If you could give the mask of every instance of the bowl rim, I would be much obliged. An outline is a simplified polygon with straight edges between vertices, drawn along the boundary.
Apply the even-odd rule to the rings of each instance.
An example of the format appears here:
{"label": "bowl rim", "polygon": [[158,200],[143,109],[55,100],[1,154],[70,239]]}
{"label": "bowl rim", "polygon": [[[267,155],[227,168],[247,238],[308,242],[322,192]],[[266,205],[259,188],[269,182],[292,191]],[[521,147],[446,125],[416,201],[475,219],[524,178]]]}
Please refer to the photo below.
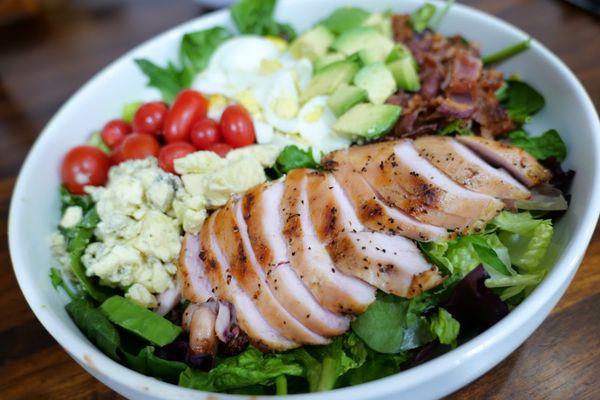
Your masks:
{"label": "bowl rim", "polygon": [[[580,82],[569,68],[555,55],[534,38],[530,46],[557,67],[559,72],[575,91],[574,96],[580,99],[586,107],[583,111],[593,128],[591,144],[595,150],[594,169],[596,178],[592,183],[589,206],[580,218],[581,223],[550,272],[536,289],[514,310],[494,326],[453,350],[420,365],[387,377],[355,386],[332,390],[328,392],[287,395],[286,398],[323,399],[345,399],[349,396],[372,398],[419,386],[433,377],[441,375],[506,340],[525,320],[533,318],[558,292],[565,289],[576,271],[594,232],[600,211],[600,122],[592,101]],[[24,189],[26,177],[34,173],[30,165],[48,138],[45,134],[88,87],[109,74],[113,66],[125,59],[129,59],[148,45],[193,26],[201,20],[210,26],[220,22],[229,15],[229,10],[225,9],[203,15],[175,26],[139,44],[104,67],[82,86],[64,103],[45,126],[28,153],[17,178],[11,200],[8,221],[9,249],[13,267],[19,286],[36,317],[59,344],[81,365],[99,379],[104,379],[137,392],[159,396],[193,398],[216,395],[212,393],[190,389],[160,381],[132,370],[110,359],[86,339],[79,336],[48,311],[35,287],[35,283],[20,266],[24,264],[21,244],[15,240],[21,228],[17,223],[17,216],[22,205],[19,200]],[[488,25],[514,32],[525,38],[529,36],[520,29],[492,15],[463,4],[455,4],[450,12],[457,9],[468,18],[478,19]],[[510,353],[477,371],[470,381],[492,368]],[[218,394],[218,398],[247,398],[247,396]],[[298,3],[304,0],[281,0],[279,7],[284,7],[286,3]],[[439,6],[441,1],[433,0]],[[268,396],[275,399],[280,396]]]}

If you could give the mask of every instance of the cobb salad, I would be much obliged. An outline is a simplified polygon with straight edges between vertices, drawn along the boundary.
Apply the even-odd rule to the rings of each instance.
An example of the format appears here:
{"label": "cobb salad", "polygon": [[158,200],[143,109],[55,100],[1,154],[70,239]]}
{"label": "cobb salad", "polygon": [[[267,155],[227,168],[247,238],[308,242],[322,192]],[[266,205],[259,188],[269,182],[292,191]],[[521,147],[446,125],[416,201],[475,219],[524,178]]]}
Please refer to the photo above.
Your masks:
{"label": "cobb salad", "polygon": [[454,348],[499,321],[532,292],[552,267],[544,259],[552,245],[553,223],[568,208],[568,186],[575,172],[560,169],[567,149],[555,129],[533,136],[525,130],[530,119],[544,106],[544,97],[516,74],[506,78],[493,65],[528,49],[529,40],[483,57],[475,38],[445,37],[436,32],[452,2],[441,10],[428,3],[409,14],[374,12],[352,7],[339,8],[303,33],[273,19],[274,1],[240,0],[230,9],[237,33],[220,27],[189,33],[182,37],[178,60],[135,60],[156,92],[155,100],[124,104],[122,116],[109,121],[84,144],[67,151],[61,167],[61,220],[50,242],[57,264],[50,269],[51,283],[71,299],[65,309],[82,332],[109,357],[141,373],[185,387],[206,391],[260,395],[323,391],[371,381],[412,367]]}

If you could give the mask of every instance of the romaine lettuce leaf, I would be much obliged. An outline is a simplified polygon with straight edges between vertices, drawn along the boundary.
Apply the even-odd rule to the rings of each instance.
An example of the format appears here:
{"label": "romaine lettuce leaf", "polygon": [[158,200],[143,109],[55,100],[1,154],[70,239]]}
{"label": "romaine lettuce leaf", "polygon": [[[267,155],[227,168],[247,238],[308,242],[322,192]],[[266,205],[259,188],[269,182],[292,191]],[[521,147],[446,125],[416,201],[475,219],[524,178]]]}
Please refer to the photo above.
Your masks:
{"label": "romaine lettuce leaf", "polygon": [[531,137],[527,132],[520,130],[509,133],[508,136],[511,140],[512,144],[523,149],[539,160],[544,160],[550,157],[555,157],[557,161],[561,162],[565,160],[567,153],[566,146],[559,134],[556,130],[552,129],[545,132],[541,135],[537,137]]}
{"label": "romaine lettuce leaf", "polygon": [[253,347],[249,348],[237,356],[220,360],[214,368],[207,372],[187,368],[180,376],[178,385],[189,388],[215,392],[224,392],[256,385],[272,386],[276,378],[282,375],[295,376],[301,376],[305,374],[304,368],[291,353],[265,354]]}
{"label": "romaine lettuce leaf", "polygon": [[273,14],[276,6],[276,0],[238,0],[231,8],[231,15],[240,33],[245,34],[249,34],[279,36],[289,41],[295,38],[296,34],[293,28],[288,24],[277,23],[273,18]]}

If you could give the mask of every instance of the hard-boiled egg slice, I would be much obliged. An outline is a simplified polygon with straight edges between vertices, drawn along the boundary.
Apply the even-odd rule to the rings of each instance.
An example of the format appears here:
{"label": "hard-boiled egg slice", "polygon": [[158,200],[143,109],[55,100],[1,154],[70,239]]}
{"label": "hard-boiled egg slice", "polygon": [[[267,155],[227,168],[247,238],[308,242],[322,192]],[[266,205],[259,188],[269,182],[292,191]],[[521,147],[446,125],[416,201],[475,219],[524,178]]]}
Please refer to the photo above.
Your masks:
{"label": "hard-boiled egg slice", "polygon": [[297,132],[297,126],[298,122],[297,117],[300,105],[298,92],[292,72],[287,70],[283,70],[273,76],[269,83],[257,89],[256,95],[262,107],[265,121],[272,125],[276,130],[287,133]]}
{"label": "hard-boiled egg slice", "polygon": [[332,127],[336,120],[335,116],[327,105],[327,96],[316,96],[307,102],[301,109],[298,115],[298,133],[314,147],[325,153],[342,148],[346,148],[350,145],[351,141],[336,134]]}

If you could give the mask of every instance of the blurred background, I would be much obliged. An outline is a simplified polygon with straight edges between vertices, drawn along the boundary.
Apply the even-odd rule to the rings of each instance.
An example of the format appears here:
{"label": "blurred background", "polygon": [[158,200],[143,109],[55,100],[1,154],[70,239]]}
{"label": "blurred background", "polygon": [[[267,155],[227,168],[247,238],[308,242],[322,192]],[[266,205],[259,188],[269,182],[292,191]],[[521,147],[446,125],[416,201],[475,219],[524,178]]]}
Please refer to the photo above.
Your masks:
{"label": "blurred background", "polygon": [[[80,86],[113,60],[133,47],[167,29],[208,12],[229,1],[220,0],[0,0],[0,226],[0,385],[0,399],[110,399],[118,396],[85,373],[51,338],[33,316],[18,289],[11,267],[6,237],[7,216],[10,197],[19,168],[36,137],[54,113]],[[595,381],[600,368],[577,368],[596,363],[586,338],[596,337],[600,328],[593,300],[600,296],[600,278],[585,264],[600,263],[600,246],[592,245],[584,263],[568,292],[552,315],[522,347],[494,370],[457,394],[454,398],[583,398],[576,395]],[[600,20],[597,13],[600,7],[600,0],[462,0],[467,4],[497,16],[519,27],[547,46],[571,68],[583,83],[596,105],[600,105]],[[565,335],[564,325],[581,327]],[[552,344],[560,340],[560,350],[554,350]],[[598,232],[593,242],[598,244]]]}

